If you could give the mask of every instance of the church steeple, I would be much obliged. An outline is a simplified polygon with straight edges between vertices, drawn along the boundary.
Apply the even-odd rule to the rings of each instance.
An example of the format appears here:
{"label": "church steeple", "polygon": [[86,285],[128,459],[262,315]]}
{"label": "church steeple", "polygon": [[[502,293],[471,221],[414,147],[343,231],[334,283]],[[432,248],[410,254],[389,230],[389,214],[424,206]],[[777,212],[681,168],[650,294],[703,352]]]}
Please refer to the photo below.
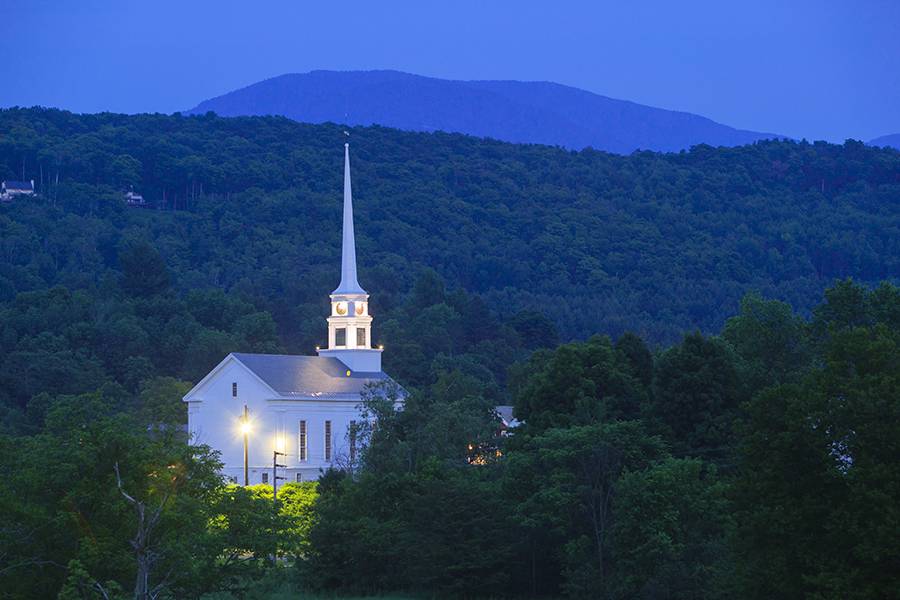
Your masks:
{"label": "church steeple", "polygon": [[341,279],[338,287],[331,294],[366,294],[359,284],[357,278],[355,238],[352,201],[352,193],[349,156],[349,144],[345,142],[344,173],[343,204],[342,258]]}
{"label": "church steeple", "polygon": [[368,310],[368,293],[358,284],[349,157],[349,144],[345,144],[344,169],[343,216],[341,277],[340,284],[330,295],[331,303],[331,315],[327,318],[328,326],[328,348],[317,352],[322,356],[330,356],[340,359],[348,368],[348,377],[352,371],[373,372],[381,371],[381,348],[372,348],[371,331],[372,318]]}

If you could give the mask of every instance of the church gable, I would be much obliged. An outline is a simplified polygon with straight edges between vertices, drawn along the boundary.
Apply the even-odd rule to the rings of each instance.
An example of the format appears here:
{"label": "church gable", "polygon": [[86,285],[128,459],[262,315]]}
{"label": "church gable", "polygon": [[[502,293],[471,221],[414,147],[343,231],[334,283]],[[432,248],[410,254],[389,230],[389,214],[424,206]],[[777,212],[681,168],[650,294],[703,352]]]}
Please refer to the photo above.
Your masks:
{"label": "church gable", "polygon": [[184,402],[194,402],[217,399],[223,400],[263,396],[278,397],[278,392],[272,388],[233,354],[229,354],[202,380],[183,397]]}

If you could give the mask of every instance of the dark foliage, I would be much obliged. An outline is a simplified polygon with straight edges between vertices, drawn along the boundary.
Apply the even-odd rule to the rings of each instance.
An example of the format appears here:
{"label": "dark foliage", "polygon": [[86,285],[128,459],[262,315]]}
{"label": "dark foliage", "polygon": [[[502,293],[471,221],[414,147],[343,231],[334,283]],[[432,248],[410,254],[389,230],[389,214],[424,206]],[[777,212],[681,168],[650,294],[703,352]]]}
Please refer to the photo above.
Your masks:
{"label": "dark foliage", "polygon": [[[900,369],[900,290],[889,282],[874,288],[846,279],[818,295],[833,276],[854,272],[866,281],[897,276],[897,153],[853,145],[770,143],[730,150],[698,148],[687,154],[620,157],[371,128],[353,131],[360,193],[360,248],[388,371],[412,391],[401,411],[375,391],[363,400],[378,425],[361,430],[362,462],[322,478],[318,502],[312,487],[294,487],[276,513],[265,491],[223,488],[214,454],[184,444],[182,394],[230,350],[307,352],[323,336],[326,295],[337,277],[339,160],[334,126],[302,126],[282,119],[95,115],[13,110],[0,112],[0,170],[34,169],[41,196],[0,206],[0,586],[10,598],[89,597],[131,588],[136,570],[134,506],[119,493],[113,468],[120,464],[124,489],[147,507],[165,506],[153,537],[153,580],[177,597],[196,598],[207,592],[244,594],[277,565],[295,565],[299,584],[334,591],[610,598],[891,598],[898,584]],[[525,424],[503,437],[493,407],[509,401]],[[134,184],[158,205],[156,210],[125,208],[119,191]],[[754,293],[737,299],[749,287],[796,302],[799,309]]]}

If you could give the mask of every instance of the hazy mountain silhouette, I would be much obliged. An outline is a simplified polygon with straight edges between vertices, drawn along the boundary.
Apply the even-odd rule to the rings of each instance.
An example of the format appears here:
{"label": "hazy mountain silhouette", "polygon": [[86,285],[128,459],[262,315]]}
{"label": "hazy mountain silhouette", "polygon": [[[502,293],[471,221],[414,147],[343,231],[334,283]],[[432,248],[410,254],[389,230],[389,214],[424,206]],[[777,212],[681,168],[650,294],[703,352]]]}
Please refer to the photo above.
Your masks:
{"label": "hazy mountain silhouette", "polygon": [[878,137],[869,141],[868,144],[872,146],[884,147],[885,146],[894,148],[900,150],[900,133],[895,134],[891,134]]}
{"label": "hazy mountain silhouette", "polygon": [[717,146],[741,145],[762,139],[784,136],[736,129],[690,113],[666,110],[610,98],[579,89],[549,82],[491,81],[463,81],[436,79],[394,71],[314,71],[306,74],[286,74],[204,101],[188,112],[194,114],[212,111],[222,116],[263,115],[281,115],[298,121],[314,123],[333,122],[354,125],[379,125],[413,131],[443,130],[514,142],[548,144],[580,149],[588,146],[617,153],[629,153],[637,149],[675,151],[702,143]]}

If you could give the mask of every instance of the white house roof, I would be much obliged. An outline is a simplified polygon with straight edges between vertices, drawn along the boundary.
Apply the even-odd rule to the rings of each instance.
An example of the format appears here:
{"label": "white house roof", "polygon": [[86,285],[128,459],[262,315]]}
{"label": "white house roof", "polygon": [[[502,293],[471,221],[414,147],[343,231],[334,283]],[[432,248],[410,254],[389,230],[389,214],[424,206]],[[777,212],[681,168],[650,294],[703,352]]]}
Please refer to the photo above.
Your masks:
{"label": "white house roof", "polygon": [[367,384],[392,381],[390,377],[383,372],[350,372],[346,365],[335,357],[259,354],[234,353],[231,355],[246,367],[277,393],[284,396],[312,396],[359,395]]}
{"label": "white house roof", "polygon": [[495,411],[502,421],[505,427],[515,427],[521,423],[514,417],[514,407],[510,405],[499,405],[495,407]]}

